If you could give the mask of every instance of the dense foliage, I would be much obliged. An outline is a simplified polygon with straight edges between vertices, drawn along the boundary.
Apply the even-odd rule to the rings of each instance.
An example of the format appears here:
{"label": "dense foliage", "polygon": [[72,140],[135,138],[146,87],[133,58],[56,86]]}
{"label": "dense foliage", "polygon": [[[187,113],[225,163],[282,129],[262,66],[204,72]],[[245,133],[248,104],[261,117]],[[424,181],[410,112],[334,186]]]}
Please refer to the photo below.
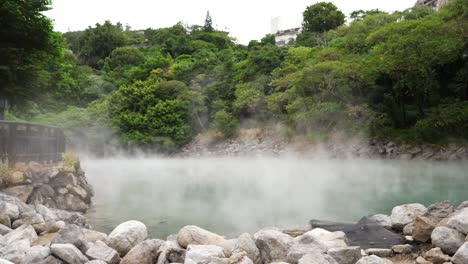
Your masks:
{"label": "dense foliage", "polygon": [[[304,13],[303,30],[296,43],[286,47],[276,47],[273,35],[268,35],[260,41],[251,41],[248,46],[239,45],[225,32],[214,29],[209,13],[204,26],[186,26],[179,24],[166,28],[137,31],[107,22],[82,31],[64,34],[69,51],[64,51],[47,70],[50,77],[42,81],[49,90],[38,100],[28,102],[28,111],[15,107],[10,116],[62,126],[74,139],[81,138],[95,146],[112,145],[175,149],[190,141],[195,134],[209,132],[226,137],[234,136],[239,127],[281,123],[295,134],[313,138],[323,138],[331,135],[377,137],[409,142],[439,143],[468,140],[468,52],[467,48],[468,0],[453,0],[439,11],[422,6],[390,14],[377,10],[353,12],[351,22],[344,25],[344,16],[333,4],[321,3],[308,7]],[[32,48],[52,47],[42,41]]]}

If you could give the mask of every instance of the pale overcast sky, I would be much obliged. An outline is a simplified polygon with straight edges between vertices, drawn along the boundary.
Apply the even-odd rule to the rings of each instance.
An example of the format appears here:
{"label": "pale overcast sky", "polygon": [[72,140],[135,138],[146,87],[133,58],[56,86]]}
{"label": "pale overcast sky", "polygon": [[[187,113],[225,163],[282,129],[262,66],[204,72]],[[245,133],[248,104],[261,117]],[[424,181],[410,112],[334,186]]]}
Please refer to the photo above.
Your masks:
{"label": "pale overcast sky", "polygon": [[[306,7],[321,0],[291,0],[287,1],[255,0],[163,0],[53,0],[52,9],[45,14],[55,21],[55,30],[62,32],[82,30],[90,26],[109,20],[114,23],[120,22],[124,25],[128,24],[134,29],[158,28],[171,26],[180,21],[189,25],[196,24],[203,25],[207,10],[209,10],[211,14],[215,28],[231,32],[231,36],[237,38],[239,43],[245,44],[254,39],[259,39],[270,32],[271,17],[281,17],[282,29],[301,26],[302,14]],[[332,0],[332,2],[347,15],[353,11],[361,9],[365,10],[376,9],[387,11],[403,10],[412,7],[417,0]]]}

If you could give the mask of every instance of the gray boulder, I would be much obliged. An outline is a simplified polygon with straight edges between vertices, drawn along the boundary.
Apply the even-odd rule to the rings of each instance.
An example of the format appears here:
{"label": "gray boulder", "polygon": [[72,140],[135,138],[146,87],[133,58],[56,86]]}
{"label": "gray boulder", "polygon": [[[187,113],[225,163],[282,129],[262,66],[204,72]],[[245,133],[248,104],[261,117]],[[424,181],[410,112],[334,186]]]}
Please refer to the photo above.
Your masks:
{"label": "gray boulder", "polygon": [[117,226],[109,235],[106,240],[106,242],[109,246],[113,248],[123,257],[135,246],[147,238],[147,229],[145,225],[141,222],[132,220],[132,221],[125,222]]}
{"label": "gray boulder", "polygon": [[399,254],[407,254],[412,252],[413,250],[413,246],[408,244],[403,244],[405,245],[395,245],[392,247],[392,251]]}
{"label": "gray boulder", "polygon": [[370,249],[366,249],[365,252],[368,255],[373,255],[384,258],[386,257],[390,257],[391,256],[393,252],[392,249],[378,248],[368,248]]}
{"label": "gray boulder", "polygon": [[452,262],[455,264],[464,264],[468,263],[468,242],[465,242],[457,251],[453,257],[452,258]]}
{"label": "gray boulder", "polygon": [[30,225],[23,225],[5,235],[4,237],[8,243],[12,243],[14,241],[24,240],[28,240],[30,244],[31,243],[38,238],[37,234],[33,227]]}
{"label": "gray boulder", "polygon": [[373,255],[371,256],[367,256],[360,259],[356,264],[393,264],[393,262],[389,260],[378,257],[378,256]]}
{"label": "gray boulder", "polygon": [[10,242],[0,249],[0,256],[4,259],[10,261],[14,263],[22,263],[25,256],[27,251],[29,251],[31,244],[27,239],[22,239],[24,240],[15,240]]}
{"label": "gray boulder", "polygon": [[103,242],[107,239],[107,235],[104,233],[103,233],[93,230],[85,228],[82,228],[81,231],[82,231],[84,236],[84,240],[89,243],[94,243],[97,241],[103,241]]}
{"label": "gray boulder", "polygon": [[[9,228],[11,228],[11,221],[10,217],[6,214],[0,214],[0,224],[5,226]],[[0,212],[4,212],[1,210],[0,208]]]}
{"label": "gray boulder", "polygon": [[319,255],[323,253],[324,253],[323,250],[316,245],[312,243],[303,244],[301,243],[295,243],[290,249],[288,252],[287,257],[287,262],[290,263],[294,264],[298,263],[299,260],[306,255],[310,254],[315,255]]}
{"label": "gray boulder", "polygon": [[298,264],[337,264],[337,263],[332,257],[325,254],[319,251],[316,252],[307,254],[298,260]]}
{"label": "gray boulder", "polygon": [[189,245],[186,254],[184,264],[224,264],[223,259],[226,257],[224,253],[224,249],[221,247],[213,245]]}
{"label": "gray boulder", "polygon": [[9,195],[18,198],[21,202],[26,203],[33,190],[33,186],[31,185],[23,185],[21,186],[17,186],[11,187],[3,190],[1,191],[7,195]]}
{"label": "gray boulder", "polygon": [[2,236],[7,234],[12,231],[12,229],[4,225],[0,224],[0,235],[2,235]]}
{"label": "gray boulder", "polygon": [[181,263],[183,263],[185,258],[186,250],[179,245],[176,240],[170,240],[168,237],[168,241],[165,241],[161,246],[159,250],[160,255],[159,255],[158,259],[157,264]]}
{"label": "gray boulder", "polygon": [[185,226],[178,232],[177,237],[177,241],[182,248],[186,248],[190,245],[215,245],[223,248],[226,255],[230,255],[234,247],[233,243],[227,240],[223,237],[211,232],[196,226]]}
{"label": "gray boulder", "polygon": [[314,228],[314,229],[296,238],[295,237],[295,241],[300,244],[313,244],[319,248],[324,252],[326,252],[332,248],[340,248],[347,247],[347,241],[345,233],[340,231],[331,232],[324,229],[318,228]]}
{"label": "gray boulder", "polygon": [[104,261],[109,264],[116,264],[120,263],[120,257],[117,251],[107,246],[104,242],[100,241],[96,241],[86,252],[85,254],[89,259],[96,260],[100,260]]}
{"label": "gray boulder", "polygon": [[446,224],[448,226],[457,230],[466,235],[468,234],[468,208],[463,208],[455,213],[454,215],[449,218]]}
{"label": "gray boulder", "polygon": [[412,204],[406,204],[394,207],[391,214],[392,225],[395,229],[399,229],[400,230],[406,225],[414,221],[417,216],[421,216],[427,212],[427,208],[423,205],[421,204],[416,203]]}
{"label": "gray boulder", "polygon": [[145,240],[134,247],[127,253],[120,263],[121,264],[151,264],[156,263],[161,252],[159,251],[160,247],[165,243],[161,240]]}
{"label": "gray boulder", "polygon": [[57,256],[59,258],[69,264],[83,264],[87,262],[88,262],[88,260],[81,252],[78,248],[71,244],[53,244],[50,248],[53,255]]}
{"label": "gray boulder", "polygon": [[100,260],[94,260],[90,261],[85,263],[86,264],[108,264],[104,261]]}
{"label": "gray boulder", "polygon": [[432,244],[434,247],[438,247],[444,252],[452,256],[464,242],[465,238],[463,234],[456,230],[448,227],[443,226],[439,226],[434,229],[431,235]]}
{"label": "gray boulder", "polygon": [[8,216],[9,219],[17,219],[19,216],[20,212],[18,207],[16,204],[0,200],[0,212],[4,215]]}
{"label": "gray boulder", "polygon": [[14,263],[4,259],[0,258],[0,264],[14,264]]}
{"label": "gray boulder", "polygon": [[384,227],[388,229],[390,229],[392,226],[392,221],[390,216],[383,214],[376,214],[368,217],[369,220],[374,222],[376,224]]}
{"label": "gray boulder", "polygon": [[290,236],[276,230],[272,229],[263,229],[254,234],[254,241],[260,252],[261,260],[262,258],[263,263],[280,262],[286,262],[288,253],[291,248],[295,243],[294,239]]}
{"label": "gray boulder", "polygon": [[78,248],[79,249],[84,253],[88,248],[87,249],[87,244],[84,238],[84,235],[81,228],[76,225],[72,224],[70,224],[65,226],[65,228],[62,228],[53,239],[51,242],[52,246],[54,244],[71,244]]}
{"label": "gray boulder", "polygon": [[426,260],[434,264],[442,264],[446,262],[450,262],[450,256],[444,254],[440,248],[434,248],[426,252],[422,255],[424,258]]}
{"label": "gray boulder", "polygon": [[61,264],[65,263],[61,260],[52,255],[49,256],[41,262],[38,263],[40,264]]}
{"label": "gray boulder", "polygon": [[355,264],[361,257],[361,248],[359,247],[348,247],[344,248],[333,248],[328,250],[327,254],[333,258],[338,264]]}
{"label": "gray boulder", "polygon": [[42,215],[39,214],[34,212],[29,214],[25,216],[21,216],[21,218],[13,222],[12,226],[14,229],[22,225],[32,225],[36,232],[40,234],[40,233],[44,232],[47,228],[46,224]]}
{"label": "gray boulder", "polygon": [[50,249],[48,247],[40,246],[34,246],[29,249],[23,259],[23,264],[39,263],[43,262],[51,253]]}
{"label": "gray boulder", "polygon": [[261,260],[260,256],[260,252],[255,243],[251,235],[247,233],[243,233],[245,234],[240,235],[234,244],[234,248],[233,253],[237,253],[246,252],[249,259],[255,263],[255,264],[259,264]]}

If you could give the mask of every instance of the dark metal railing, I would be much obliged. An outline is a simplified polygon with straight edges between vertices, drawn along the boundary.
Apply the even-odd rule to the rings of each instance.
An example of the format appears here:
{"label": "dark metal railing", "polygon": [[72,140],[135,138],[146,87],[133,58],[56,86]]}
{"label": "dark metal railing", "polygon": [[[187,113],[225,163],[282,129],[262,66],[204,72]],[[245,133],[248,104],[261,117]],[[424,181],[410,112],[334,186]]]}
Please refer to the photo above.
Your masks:
{"label": "dark metal railing", "polygon": [[14,164],[14,162],[24,162],[33,161],[41,163],[47,163],[60,161],[65,150],[65,137],[62,130],[56,127],[27,123],[7,121],[0,121],[0,159],[2,163],[7,163]]}

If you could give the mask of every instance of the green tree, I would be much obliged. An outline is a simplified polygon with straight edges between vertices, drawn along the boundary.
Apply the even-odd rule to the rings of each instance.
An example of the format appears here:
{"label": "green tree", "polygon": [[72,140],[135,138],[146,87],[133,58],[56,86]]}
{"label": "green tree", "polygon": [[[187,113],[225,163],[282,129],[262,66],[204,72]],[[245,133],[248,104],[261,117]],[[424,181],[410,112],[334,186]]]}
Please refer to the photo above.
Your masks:
{"label": "green tree", "polygon": [[26,101],[41,95],[46,87],[40,84],[41,75],[48,74],[45,70],[47,62],[54,60],[61,56],[63,41],[62,37],[52,31],[52,24],[51,20],[44,16],[43,12],[49,9],[50,1],[46,0],[27,1],[3,0],[0,4],[0,106],[0,119],[5,119],[4,115],[7,105],[19,106]]}
{"label": "green tree", "polygon": [[207,13],[205,21],[204,28],[203,26],[204,31],[209,32],[213,32],[214,30],[213,26],[212,25],[212,19],[208,10]]}
{"label": "green tree", "polygon": [[113,25],[110,21],[106,21],[101,26],[98,22],[94,28],[90,27],[83,33],[79,40],[81,45],[78,57],[85,63],[95,68],[100,68],[99,63],[111,54],[112,51],[116,48],[124,46],[127,44],[127,37],[120,23]]}
{"label": "green tree", "polygon": [[325,2],[320,2],[310,6],[304,11],[303,16],[303,24],[302,24],[304,31],[311,32],[324,32],[329,30],[334,29],[341,25],[345,23],[345,16],[333,3]]}

